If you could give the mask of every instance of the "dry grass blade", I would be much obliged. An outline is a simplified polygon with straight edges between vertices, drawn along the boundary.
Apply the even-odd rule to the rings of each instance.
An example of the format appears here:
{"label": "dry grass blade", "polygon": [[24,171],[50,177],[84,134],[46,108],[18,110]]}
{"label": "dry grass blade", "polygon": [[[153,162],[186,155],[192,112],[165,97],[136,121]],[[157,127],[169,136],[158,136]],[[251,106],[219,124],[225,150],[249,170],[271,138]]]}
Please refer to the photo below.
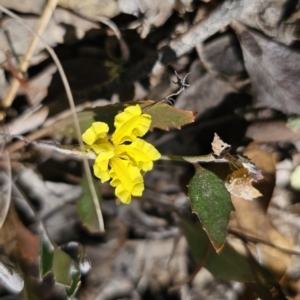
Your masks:
{"label": "dry grass blade", "polygon": [[[77,136],[81,148],[84,149],[84,145],[81,136],[81,132],[73,97],[70,86],[69,84],[62,66],[57,56],[52,48],[31,28],[19,17],[11,11],[0,5],[0,9],[6,14],[13,18],[19,22],[28,30],[34,35],[39,37],[40,40],[43,44],[51,56],[55,63],[57,67],[63,83],[72,113]],[[102,233],[104,230],[104,224],[101,210],[98,198],[97,197],[95,188],[92,181],[92,176],[87,159],[83,160],[84,167],[92,196],[99,222],[99,228]]]}

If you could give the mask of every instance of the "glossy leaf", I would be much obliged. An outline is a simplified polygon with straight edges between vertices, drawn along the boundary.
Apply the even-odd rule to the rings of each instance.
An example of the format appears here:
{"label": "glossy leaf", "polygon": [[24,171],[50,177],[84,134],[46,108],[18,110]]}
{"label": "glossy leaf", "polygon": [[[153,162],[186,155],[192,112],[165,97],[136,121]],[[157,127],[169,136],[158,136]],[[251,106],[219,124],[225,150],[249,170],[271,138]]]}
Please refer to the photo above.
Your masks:
{"label": "glossy leaf", "polygon": [[[89,231],[94,232],[98,232],[100,231],[99,222],[97,214],[95,210],[95,206],[93,202],[93,199],[91,194],[86,176],[85,174],[81,182],[82,192],[83,190],[82,195],[80,199],[77,203],[77,209],[81,220],[84,226],[86,226]],[[96,188],[97,198],[101,200],[101,195],[99,189]],[[97,186],[98,182],[98,180],[94,178],[94,185]]]}
{"label": "glossy leaf", "polygon": [[233,207],[231,203],[230,195],[226,189],[223,182],[213,173],[205,169],[198,165],[195,165],[196,173],[189,183],[188,187],[189,189],[189,197],[193,211],[197,214],[214,248],[218,251],[223,247],[226,238],[227,226],[229,221],[230,213]]}

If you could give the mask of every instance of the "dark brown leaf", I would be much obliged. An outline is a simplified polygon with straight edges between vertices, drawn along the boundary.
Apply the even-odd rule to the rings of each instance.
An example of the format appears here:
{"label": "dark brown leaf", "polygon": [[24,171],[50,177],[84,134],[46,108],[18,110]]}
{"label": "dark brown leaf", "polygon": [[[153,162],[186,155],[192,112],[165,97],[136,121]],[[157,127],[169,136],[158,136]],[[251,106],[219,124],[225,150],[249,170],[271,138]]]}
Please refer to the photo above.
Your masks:
{"label": "dark brown leaf", "polygon": [[257,106],[264,106],[271,107],[284,112],[293,113],[300,113],[300,87],[299,83],[300,61],[300,53],[292,49],[250,29],[240,24],[236,24],[234,28],[240,40],[247,71],[250,77],[253,92]]}

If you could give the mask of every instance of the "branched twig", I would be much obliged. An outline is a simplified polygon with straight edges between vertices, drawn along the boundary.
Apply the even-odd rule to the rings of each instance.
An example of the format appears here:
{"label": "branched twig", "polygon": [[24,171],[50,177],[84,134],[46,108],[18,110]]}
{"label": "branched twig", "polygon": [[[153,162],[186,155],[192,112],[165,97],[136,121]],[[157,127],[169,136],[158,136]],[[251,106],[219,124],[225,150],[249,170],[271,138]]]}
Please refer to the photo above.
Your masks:
{"label": "branched twig", "polygon": [[177,96],[183,92],[184,90],[190,86],[190,84],[186,83],[187,76],[191,74],[192,73],[187,73],[182,80],[180,77],[179,77],[177,72],[175,70],[176,79],[177,77],[177,82],[171,81],[174,83],[178,85],[179,86],[179,90],[176,92],[169,95],[164,98],[165,102],[172,106],[174,105],[175,101],[176,100],[171,97],[176,96]]}
{"label": "branched twig", "polygon": [[[19,71],[21,75],[27,71],[30,61],[37,45],[40,37],[44,31],[47,25],[58,2],[58,0],[49,0],[42,15],[37,29],[36,30],[37,35],[33,37],[28,47],[26,52],[23,57],[19,66]],[[3,107],[9,107],[13,101],[20,85],[18,78],[14,77],[11,82],[10,87],[2,103]]]}
{"label": "branched twig", "polygon": [[295,255],[300,256],[300,252],[281,247],[273,243],[266,240],[261,239],[261,238],[249,235],[247,233],[241,232],[237,230],[230,228],[228,228],[228,233],[229,233],[237,237],[242,240],[246,243],[260,243],[266,245],[267,245],[284,253],[291,255]]}
{"label": "branched twig", "polygon": [[4,32],[3,32],[7,40],[8,45],[10,49],[10,51],[15,60],[16,60],[17,64],[20,64],[20,61],[18,55],[17,55],[12,42],[9,30],[7,29],[5,29]]}

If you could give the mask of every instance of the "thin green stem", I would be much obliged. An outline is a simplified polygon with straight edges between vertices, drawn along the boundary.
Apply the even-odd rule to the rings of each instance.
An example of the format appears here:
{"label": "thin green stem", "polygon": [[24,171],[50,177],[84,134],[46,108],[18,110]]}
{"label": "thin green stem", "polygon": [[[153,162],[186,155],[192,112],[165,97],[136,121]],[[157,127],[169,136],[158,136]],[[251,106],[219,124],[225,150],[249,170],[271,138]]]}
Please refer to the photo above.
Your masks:
{"label": "thin green stem", "polygon": [[162,155],[160,159],[163,160],[182,161],[193,163],[206,163],[213,162],[222,163],[227,162],[227,160],[223,158],[216,158],[211,152],[210,154],[197,156],[185,156],[167,155]]}

